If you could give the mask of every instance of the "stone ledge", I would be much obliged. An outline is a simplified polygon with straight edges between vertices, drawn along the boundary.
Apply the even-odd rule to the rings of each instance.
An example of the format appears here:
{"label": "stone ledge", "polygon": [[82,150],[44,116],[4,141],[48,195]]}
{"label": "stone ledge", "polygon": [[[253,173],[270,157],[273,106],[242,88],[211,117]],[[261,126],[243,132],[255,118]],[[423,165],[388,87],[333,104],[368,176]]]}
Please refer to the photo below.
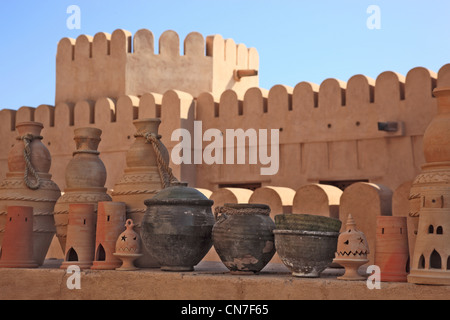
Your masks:
{"label": "stone ledge", "polygon": [[133,272],[115,271],[101,271],[87,270],[81,272],[81,290],[69,290],[66,285],[69,275],[47,260],[45,266],[38,269],[0,269],[0,300],[7,300],[392,300],[437,300],[450,298],[450,286],[438,286],[418,285],[407,283],[381,283],[381,290],[369,290],[365,281],[351,282],[337,280],[336,276],[343,273],[341,269],[327,269],[319,279],[293,278],[283,264],[269,264],[260,274],[248,276],[230,274],[221,262],[201,262],[194,272],[174,273],[161,271],[157,269],[145,269]]}

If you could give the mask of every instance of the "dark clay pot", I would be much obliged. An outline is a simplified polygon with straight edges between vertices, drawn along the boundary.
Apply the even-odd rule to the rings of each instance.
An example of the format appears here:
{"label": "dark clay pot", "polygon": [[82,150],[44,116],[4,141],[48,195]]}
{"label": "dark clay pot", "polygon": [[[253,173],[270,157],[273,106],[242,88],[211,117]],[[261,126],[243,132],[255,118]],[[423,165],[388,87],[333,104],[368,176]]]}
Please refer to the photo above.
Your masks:
{"label": "dark clay pot", "polygon": [[341,228],[342,222],[338,219],[323,216],[304,214],[281,214],[274,217],[275,218],[276,229],[283,230],[301,230],[308,231],[331,232],[339,232]]}
{"label": "dark clay pot", "polygon": [[224,264],[232,273],[241,274],[251,274],[259,272],[265,267],[275,254],[274,235],[275,224],[270,217],[270,207],[266,205],[250,204],[226,204],[222,207],[217,207],[215,212],[217,221],[213,229],[213,243],[216,251]]}
{"label": "dark clay pot", "polygon": [[193,271],[195,266],[204,258],[212,246],[211,234],[214,223],[214,217],[211,208],[214,202],[208,199],[197,190],[180,183],[162,190],[151,199],[144,202],[147,207],[142,223],[141,236],[143,243],[151,256],[160,264],[162,271]]}
{"label": "dark clay pot", "polygon": [[339,234],[338,232],[301,231],[299,230],[274,230],[276,250],[282,261],[290,270],[294,276],[315,278],[320,276],[320,273],[330,266],[335,256]]}

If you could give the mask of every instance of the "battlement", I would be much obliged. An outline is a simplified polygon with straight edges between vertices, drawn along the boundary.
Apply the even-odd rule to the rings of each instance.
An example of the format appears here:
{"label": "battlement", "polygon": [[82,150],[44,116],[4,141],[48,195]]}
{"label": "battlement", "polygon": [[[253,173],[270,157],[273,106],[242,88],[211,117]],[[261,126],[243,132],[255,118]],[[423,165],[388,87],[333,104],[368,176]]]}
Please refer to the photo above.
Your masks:
{"label": "battlement", "polygon": [[[155,54],[155,39],[153,33],[146,29],[138,30],[134,36],[126,30],[117,29],[111,34],[100,32],[94,36],[80,35],[77,39],[63,38],[58,45],[56,61],[56,104],[63,102],[74,103],[80,100],[95,100],[102,97],[110,97],[117,98],[123,95],[132,95],[139,96],[147,92],[163,93],[174,88],[197,96],[202,92],[218,93],[228,89],[243,91],[258,84],[259,55],[255,48],[248,48],[243,44],[237,44],[231,39],[224,40],[220,35],[209,36],[205,39],[199,32],[193,32],[187,35],[183,43],[183,54],[180,53],[180,39],[178,34],[170,29],[159,37],[159,52]],[[250,71],[254,73],[244,73],[245,78],[237,71]]]}
{"label": "battlement", "polygon": [[[421,136],[438,109],[432,92],[438,83],[449,83],[450,67],[446,64],[438,73],[419,67],[410,70],[406,76],[390,71],[383,72],[375,80],[363,75],[355,75],[346,82],[337,79],[329,78],[319,85],[307,82],[300,82],[294,88],[282,85],[276,85],[269,90],[258,88],[251,88],[242,95],[232,90],[228,90],[219,95],[204,92],[198,97],[197,112],[197,119],[202,120],[208,125],[203,129],[213,128],[226,129],[232,119],[238,128],[281,128],[280,140],[284,143],[303,143],[371,139],[400,136]],[[382,124],[397,123],[397,129],[386,129]]]}

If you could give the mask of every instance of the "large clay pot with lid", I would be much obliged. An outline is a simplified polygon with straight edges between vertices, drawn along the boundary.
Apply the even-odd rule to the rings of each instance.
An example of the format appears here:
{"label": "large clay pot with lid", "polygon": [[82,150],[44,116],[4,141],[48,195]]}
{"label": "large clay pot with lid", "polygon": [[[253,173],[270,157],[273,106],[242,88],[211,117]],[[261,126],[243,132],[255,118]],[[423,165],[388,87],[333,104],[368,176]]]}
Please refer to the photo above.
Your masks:
{"label": "large clay pot with lid", "polygon": [[36,122],[23,122],[16,125],[18,137],[16,142],[10,151],[8,157],[8,171],[4,180],[0,185],[0,246],[1,248],[5,229],[7,210],[7,206],[24,206],[33,207],[33,258],[38,265],[42,265],[56,230],[53,213],[55,203],[62,193],[59,188],[51,179],[52,175],[49,172],[51,165],[51,157],[49,151],[42,142],[41,132],[43,128],[43,124]]}
{"label": "large clay pot with lid", "polygon": [[[143,218],[147,208],[144,203],[144,201],[151,198],[164,188],[168,186],[167,182],[169,178],[164,172],[162,165],[158,166],[159,161],[163,162],[168,166],[170,161],[168,152],[165,146],[160,141],[161,136],[157,133],[162,120],[149,118],[145,119],[135,120],[133,123],[136,128],[135,140],[127,152],[126,157],[126,166],[123,176],[115,186],[112,195],[113,201],[126,203],[126,213],[127,219],[132,219],[134,223],[134,228],[138,234],[141,232]],[[137,267],[142,268],[160,267],[158,263],[147,251],[144,246],[142,249],[142,256],[135,263]],[[154,147],[157,146],[158,153]]]}
{"label": "large clay pot with lid", "polygon": [[76,145],[76,150],[73,154],[73,157],[66,167],[65,177],[66,183],[66,188],[63,195],[59,198],[55,205],[54,215],[57,232],[57,236],[64,252],[66,251],[67,231],[69,211],[69,205],[81,203],[94,205],[96,213],[98,202],[111,201],[111,197],[107,194],[107,190],[104,186],[106,181],[107,176],[106,169],[102,161],[99,157],[100,152],[96,151],[101,140],[102,130],[95,128],[87,127],[85,128],[79,128],[74,130],[74,138]]}
{"label": "large clay pot with lid", "polygon": [[274,234],[275,224],[270,215],[270,207],[262,204],[226,204],[222,207],[215,207],[215,213],[217,222],[215,223],[212,234],[214,248],[225,265],[233,274],[252,274],[260,272],[269,262],[275,254]]}
{"label": "large clay pot with lid", "polygon": [[214,217],[211,208],[214,202],[195,189],[189,187],[184,183],[177,183],[172,186],[161,191],[151,199],[145,201],[147,209],[142,222],[141,237],[146,249],[156,260],[164,271],[193,271],[195,266],[200,262],[212,247],[212,240],[211,236],[214,223]]}

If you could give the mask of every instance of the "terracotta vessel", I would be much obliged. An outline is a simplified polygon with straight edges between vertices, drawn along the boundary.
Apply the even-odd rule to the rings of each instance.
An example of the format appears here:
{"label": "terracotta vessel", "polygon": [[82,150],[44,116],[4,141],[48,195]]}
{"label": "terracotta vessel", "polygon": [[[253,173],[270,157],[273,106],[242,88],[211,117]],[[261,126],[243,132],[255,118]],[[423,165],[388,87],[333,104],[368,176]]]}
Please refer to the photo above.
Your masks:
{"label": "terracotta vessel", "polygon": [[61,266],[62,269],[66,269],[69,265],[76,265],[80,267],[80,269],[89,269],[93,264],[95,249],[96,216],[95,205],[91,204],[83,204],[69,204],[69,215],[65,259]]}
{"label": "terracotta vessel", "polygon": [[380,216],[377,219],[377,228],[375,254],[375,265],[379,266],[381,271],[381,281],[386,282],[406,282],[409,269],[409,255],[407,231],[407,224],[406,217]]}
{"label": "terracotta vessel", "polygon": [[116,270],[123,271],[134,271],[140,269],[135,266],[134,261],[142,256],[141,249],[141,240],[138,234],[134,230],[134,226],[133,220],[129,219],[125,223],[126,230],[120,234],[116,242],[116,248],[114,256],[121,260],[120,268],[119,266]]}
{"label": "terracotta vessel", "polygon": [[410,215],[414,214],[417,225],[417,234],[415,238],[410,274],[408,276],[408,282],[420,284],[450,285],[450,251],[449,247],[450,213],[450,87],[444,87],[433,90],[438,103],[438,114],[431,122],[424,135],[424,152],[427,163],[422,166],[422,172],[417,177],[411,190],[411,202],[413,206]]}
{"label": "terracotta vessel", "polygon": [[95,259],[91,268],[91,269],[104,270],[113,270],[121,266],[121,260],[112,254],[116,251],[116,242],[119,236],[124,230],[124,226],[126,219],[126,207],[125,203],[119,202],[98,202],[96,238],[95,251]]}
{"label": "terracotta vessel", "polygon": [[330,266],[333,260],[337,247],[337,240],[340,233],[334,232],[328,232],[296,230],[274,230],[275,238],[275,244],[276,250],[283,264],[291,271],[293,276],[312,278],[320,277],[320,273]]}
{"label": "terracotta vessel", "polygon": [[48,150],[41,140],[43,136],[40,136],[43,126],[41,123],[33,122],[25,122],[15,125],[19,136],[16,142],[10,151],[8,157],[8,171],[5,179],[0,185],[0,248],[2,245],[5,229],[7,210],[7,206],[30,206],[34,208],[33,231],[33,245],[34,259],[38,265],[42,265],[56,230],[53,214],[54,207],[56,200],[60,197],[61,193],[58,187],[51,179],[52,175],[49,172],[51,165],[51,157]]}
{"label": "terracotta vessel", "polygon": [[211,236],[214,223],[214,217],[211,208],[214,202],[208,199],[201,193],[195,189],[187,187],[185,183],[178,183],[161,191],[151,199],[144,201],[147,208],[142,224],[141,236],[147,251],[159,262],[163,271],[193,271],[195,266],[200,262],[212,247],[212,240]]}
{"label": "terracotta vessel", "polygon": [[305,230],[309,231],[332,232],[339,232],[341,227],[342,223],[339,219],[323,216],[314,215],[306,214],[283,214],[275,216],[275,223],[277,229],[286,230]]}
{"label": "terracotta vessel", "polygon": [[350,216],[349,214],[346,225],[346,230],[339,235],[337,249],[335,256],[334,262],[344,267],[345,271],[344,275],[337,279],[344,280],[354,281],[357,280],[364,280],[367,278],[358,274],[358,268],[368,262],[369,246],[366,238],[363,232],[359,231],[356,227],[356,224],[351,214]]}
{"label": "terracotta vessel", "polygon": [[[144,119],[132,122],[136,128],[135,141],[128,151],[126,157],[126,162],[127,166],[121,179],[115,186],[112,195],[113,202],[125,202],[127,206],[127,218],[132,219],[135,224],[136,233],[141,233],[142,222],[146,209],[144,201],[151,198],[167,185],[163,181],[169,179],[167,174],[158,167],[158,159],[168,165],[169,163],[169,155],[167,150],[164,145],[160,142],[160,137],[157,132],[161,122],[161,119]],[[135,262],[137,266],[143,268],[160,267],[157,262],[147,251],[143,246],[143,256]],[[155,150],[155,145],[149,142],[145,135],[150,135],[156,139],[159,150],[159,158]],[[161,162],[159,167],[162,169]]]}
{"label": "terracotta vessel", "polygon": [[234,274],[253,274],[262,270],[269,262],[275,254],[274,235],[275,224],[270,216],[270,207],[266,205],[250,204],[226,204],[222,207],[215,207],[216,222],[213,228],[212,234],[213,244],[216,251],[222,261],[229,270]]}
{"label": "terracotta vessel", "polygon": [[99,156],[97,149],[101,139],[102,130],[95,128],[79,128],[74,130],[74,139],[76,143],[76,150],[73,154],[73,157],[66,168],[65,176],[66,184],[66,188],[63,195],[59,198],[55,205],[54,215],[58,238],[63,252],[66,252],[66,244],[69,208],[70,204],[85,203],[94,205],[96,211],[98,202],[111,201],[111,197],[107,193],[107,189],[104,187],[107,175],[105,166]]}
{"label": "terracotta vessel", "polygon": [[0,268],[35,268],[39,266],[34,259],[33,246],[33,207],[15,206],[9,206],[7,209],[7,221],[5,229],[5,234],[2,249],[0,253]]}

